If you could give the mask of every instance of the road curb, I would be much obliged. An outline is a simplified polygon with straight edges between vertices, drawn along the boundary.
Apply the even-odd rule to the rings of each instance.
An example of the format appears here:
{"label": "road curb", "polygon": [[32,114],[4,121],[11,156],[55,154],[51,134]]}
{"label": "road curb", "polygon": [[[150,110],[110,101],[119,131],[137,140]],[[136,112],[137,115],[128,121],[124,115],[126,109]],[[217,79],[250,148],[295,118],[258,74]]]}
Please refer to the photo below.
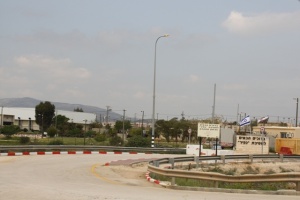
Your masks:
{"label": "road curb", "polygon": [[135,154],[152,154],[150,153],[146,153],[130,152],[126,152],[114,151],[110,152],[104,151],[92,151],[85,150],[81,151],[54,151],[46,152],[42,151],[32,152],[24,151],[26,152],[14,152],[0,153],[0,156],[22,156],[39,155],[58,155],[62,154],[66,155],[66,154],[70,155],[81,154],[98,154],[111,155],[113,154],[118,155]]}
{"label": "road curb", "polygon": [[147,181],[157,184],[161,185],[160,184],[160,181],[155,179],[151,178],[149,174],[151,173],[149,172],[148,172],[145,174]]}

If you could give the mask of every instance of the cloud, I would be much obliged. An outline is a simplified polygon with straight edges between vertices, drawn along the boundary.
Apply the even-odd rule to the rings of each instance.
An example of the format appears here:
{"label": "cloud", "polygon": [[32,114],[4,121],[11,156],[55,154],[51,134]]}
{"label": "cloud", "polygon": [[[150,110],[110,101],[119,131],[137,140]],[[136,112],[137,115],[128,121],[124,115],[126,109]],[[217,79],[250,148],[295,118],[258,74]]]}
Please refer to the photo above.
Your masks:
{"label": "cloud", "polygon": [[200,79],[197,75],[190,74],[192,75],[190,75],[186,78],[185,82],[190,83],[197,83],[201,80]]}
{"label": "cloud", "polygon": [[61,59],[55,59],[50,57],[38,55],[29,55],[24,56],[20,56],[15,58],[15,63],[17,63],[19,69],[25,74],[28,70],[32,70],[35,74],[38,74],[50,79],[61,80],[61,81],[71,79],[86,79],[90,77],[90,73],[87,69],[80,67],[76,67],[72,66],[71,60],[67,58]]}
{"label": "cloud", "polygon": [[30,96],[43,99],[49,94],[51,97],[53,93],[63,96],[69,95],[71,97],[77,97],[85,94],[83,93],[81,88],[85,86],[86,82],[91,78],[91,74],[85,67],[78,67],[73,64],[69,58],[62,58],[60,59],[47,56],[37,55],[23,55],[15,58],[12,63],[0,67],[0,85],[6,85],[6,93],[1,94],[4,96]]}
{"label": "cloud", "polygon": [[231,91],[238,91],[243,90],[247,88],[245,85],[241,84],[227,84],[222,87],[224,90]]}
{"label": "cloud", "polygon": [[143,92],[137,92],[132,96],[137,99],[142,99],[148,97],[146,96],[148,95]]}
{"label": "cloud", "polygon": [[266,13],[250,15],[246,16],[245,14],[238,12],[232,11],[226,20],[221,25],[230,32],[241,35],[262,35],[267,34],[273,32],[284,32],[288,31],[299,30],[300,24],[300,11],[291,13]]}

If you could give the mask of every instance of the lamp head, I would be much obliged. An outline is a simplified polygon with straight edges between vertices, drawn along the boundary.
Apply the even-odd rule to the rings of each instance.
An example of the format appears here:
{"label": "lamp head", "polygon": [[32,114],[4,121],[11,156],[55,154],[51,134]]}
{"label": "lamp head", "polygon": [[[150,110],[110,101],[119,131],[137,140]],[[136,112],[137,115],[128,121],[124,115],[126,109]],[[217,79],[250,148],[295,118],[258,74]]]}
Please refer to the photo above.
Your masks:
{"label": "lamp head", "polygon": [[164,34],[163,37],[167,37],[171,35],[168,34]]}

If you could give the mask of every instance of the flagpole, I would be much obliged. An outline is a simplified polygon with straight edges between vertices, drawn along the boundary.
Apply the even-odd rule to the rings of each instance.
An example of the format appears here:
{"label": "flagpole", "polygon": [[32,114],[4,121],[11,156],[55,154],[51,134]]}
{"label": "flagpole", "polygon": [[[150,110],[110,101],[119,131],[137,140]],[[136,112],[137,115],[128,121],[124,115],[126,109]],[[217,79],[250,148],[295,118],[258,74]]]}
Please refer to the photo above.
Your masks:
{"label": "flagpole", "polygon": [[252,135],[251,128],[252,130],[251,123],[251,119],[250,117],[250,122],[249,127],[250,125],[250,135]]}

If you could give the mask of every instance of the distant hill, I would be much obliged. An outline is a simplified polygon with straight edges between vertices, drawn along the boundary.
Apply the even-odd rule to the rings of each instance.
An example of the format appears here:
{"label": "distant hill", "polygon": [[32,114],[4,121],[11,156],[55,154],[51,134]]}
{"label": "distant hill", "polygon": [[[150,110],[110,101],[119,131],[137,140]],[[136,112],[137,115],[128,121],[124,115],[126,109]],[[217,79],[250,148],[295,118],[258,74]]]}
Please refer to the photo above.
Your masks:
{"label": "distant hill", "polygon": [[[33,98],[26,97],[22,98],[8,98],[0,99],[0,106],[7,107],[18,107],[33,108],[41,102],[45,102],[44,101],[35,99]],[[97,113],[97,119],[101,113],[102,117],[106,115],[106,109],[100,108],[93,106],[84,105],[80,104],[73,104],[57,102],[51,102],[51,103],[56,106],[54,107],[59,110],[72,111],[77,108],[82,108],[83,111],[87,113]],[[110,119],[120,120],[121,116],[121,115],[110,111],[109,114],[109,119]]]}

